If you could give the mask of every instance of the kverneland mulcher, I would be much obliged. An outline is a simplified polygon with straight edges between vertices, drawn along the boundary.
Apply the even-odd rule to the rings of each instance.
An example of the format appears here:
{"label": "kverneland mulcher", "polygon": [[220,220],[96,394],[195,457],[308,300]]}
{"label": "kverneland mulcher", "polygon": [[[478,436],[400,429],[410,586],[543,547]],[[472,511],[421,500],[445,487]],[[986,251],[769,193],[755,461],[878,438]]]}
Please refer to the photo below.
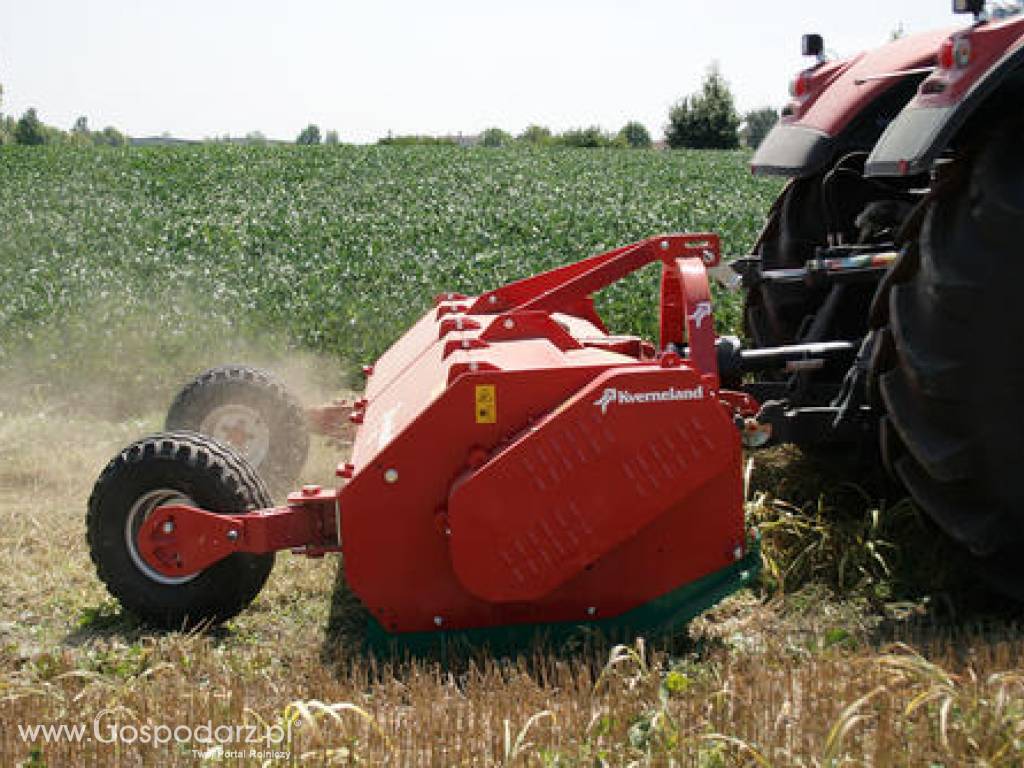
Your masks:
{"label": "kverneland mulcher", "polygon": [[[100,576],[123,605],[154,624],[172,627],[226,619],[244,608],[262,588],[279,549],[314,556],[343,551],[345,579],[370,616],[368,637],[413,645],[461,635],[472,639],[592,625],[618,633],[655,632],[676,626],[748,580],[758,567],[758,547],[743,523],[742,448],[782,442],[862,451],[869,446],[943,531],[970,551],[982,575],[1002,590],[1024,598],[1024,576],[1015,556],[1024,538],[1024,409],[1024,317],[1015,302],[1024,262],[1024,19],[1002,11],[986,14],[980,2],[955,2],[955,10],[976,14],[971,26],[908,37],[850,59],[827,61],[820,36],[805,35],[803,52],[816,60],[792,82],[792,101],[752,161],[754,172],[791,176],[749,256],[722,262],[715,234],[660,235],[473,296],[447,294],[370,367],[363,399],[304,410],[270,375],[255,369],[230,365],[205,372],[183,390],[169,410],[167,432],[143,438],[120,452],[102,472],[89,502],[87,538]],[[593,294],[650,263],[661,263],[660,334],[656,342],[611,333],[595,310]],[[350,421],[357,425],[351,458],[338,467],[339,487],[304,486],[275,508],[266,487],[293,481],[305,459],[309,430],[335,435]],[[745,341],[715,335],[708,273],[745,292]]]}

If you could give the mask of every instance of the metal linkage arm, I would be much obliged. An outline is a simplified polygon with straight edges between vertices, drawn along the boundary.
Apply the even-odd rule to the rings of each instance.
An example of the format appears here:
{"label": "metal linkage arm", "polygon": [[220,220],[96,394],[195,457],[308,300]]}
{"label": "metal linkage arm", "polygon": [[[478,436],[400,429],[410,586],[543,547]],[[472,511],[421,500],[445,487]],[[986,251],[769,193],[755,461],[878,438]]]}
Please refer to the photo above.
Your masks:
{"label": "metal linkage arm", "polygon": [[235,514],[221,514],[185,505],[158,506],[144,522],[138,534],[139,551],[144,560],[157,571],[165,576],[178,577],[196,574],[234,553],[266,554],[286,549],[302,549],[304,554],[316,555],[328,551],[340,551],[340,509],[339,496],[336,490],[323,490],[318,486],[305,486],[301,492],[290,494],[286,506]]}

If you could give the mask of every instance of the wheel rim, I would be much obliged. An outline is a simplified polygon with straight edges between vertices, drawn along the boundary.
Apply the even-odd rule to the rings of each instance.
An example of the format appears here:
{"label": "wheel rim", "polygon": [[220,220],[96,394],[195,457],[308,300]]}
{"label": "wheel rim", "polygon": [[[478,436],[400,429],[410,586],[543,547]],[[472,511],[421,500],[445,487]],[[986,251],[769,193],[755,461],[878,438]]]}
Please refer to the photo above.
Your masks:
{"label": "wheel rim", "polygon": [[239,404],[226,404],[213,409],[203,420],[200,426],[200,431],[217,439],[226,442],[239,451],[254,467],[259,468],[268,454],[270,443],[270,431],[269,427],[258,411],[248,406]]}
{"label": "wheel rim", "polygon": [[168,489],[156,489],[145,494],[135,501],[130,510],[126,520],[125,535],[127,550],[135,566],[148,578],[155,582],[166,585],[179,585],[195,579],[199,573],[178,577],[167,576],[157,571],[145,561],[138,549],[138,541],[139,533],[144,522],[157,507],[175,504],[190,506],[196,506],[192,499],[179,491]]}

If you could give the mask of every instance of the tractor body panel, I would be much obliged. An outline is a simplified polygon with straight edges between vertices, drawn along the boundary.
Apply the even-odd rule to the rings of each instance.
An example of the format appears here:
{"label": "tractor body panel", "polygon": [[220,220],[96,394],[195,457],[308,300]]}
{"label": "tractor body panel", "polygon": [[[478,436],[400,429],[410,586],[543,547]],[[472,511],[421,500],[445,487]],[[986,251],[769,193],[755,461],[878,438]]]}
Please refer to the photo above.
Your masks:
{"label": "tractor body panel", "polygon": [[[802,73],[804,93],[798,95],[784,108],[782,117],[759,148],[751,162],[753,173],[795,176],[806,176],[818,172],[847,145],[847,135],[857,133],[860,121],[875,102],[879,102],[901,82],[891,74],[933,66],[940,45],[954,30],[948,28],[901,38],[877,49],[838,62],[825,62]],[[876,119],[892,119],[903,104],[897,104],[891,115],[884,108]]]}
{"label": "tractor body panel", "polygon": [[[951,66],[940,66],[922,83],[917,94],[885,131],[866,162],[866,174],[872,176],[891,176],[914,175],[925,172],[979,107],[1024,66],[1024,18],[1017,16],[1005,20],[980,24],[956,33],[949,38]],[[965,52],[961,61],[955,60],[957,48]]]}

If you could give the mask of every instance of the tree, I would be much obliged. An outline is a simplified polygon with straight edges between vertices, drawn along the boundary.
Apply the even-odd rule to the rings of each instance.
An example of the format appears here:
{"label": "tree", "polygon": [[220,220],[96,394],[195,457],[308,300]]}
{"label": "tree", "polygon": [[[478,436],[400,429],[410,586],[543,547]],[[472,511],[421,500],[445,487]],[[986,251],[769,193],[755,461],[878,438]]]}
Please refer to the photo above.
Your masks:
{"label": "tree", "polygon": [[42,145],[45,141],[45,132],[44,127],[39,119],[35,108],[29,108],[19,120],[16,125],[15,130],[15,140],[18,144],[27,145]]}
{"label": "tree", "polygon": [[644,125],[636,121],[629,121],[619,132],[618,139],[627,146],[633,148],[649,148],[652,143],[650,134]]}
{"label": "tree", "polygon": [[112,126],[107,126],[101,131],[93,134],[93,142],[98,145],[115,146],[122,146],[127,144],[127,137]]}
{"label": "tree", "polygon": [[499,147],[506,146],[512,143],[513,139],[509,133],[497,127],[485,129],[481,134],[479,142],[481,146],[488,147]]}
{"label": "tree", "polygon": [[325,137],[325,143],[329,145],[335,145],[339,144],[339,135],[337,130],[331,129],[326,132]]}
{"label": "tree", "polygon": [[87,146],[93,143],[93,136],[88,126],[87,118],[84,116],[80,116],[75,121],[69,133],[66,137],[67,141],[78,146]]}
{"label": "tree", "polygon": [[315,145],[321,143],[321,133],[319,127],[314,124],[310,124],[301,131],[296,140],[296,144],[303,145]]}
{"label": "tree", "polygon": [[456,139],[449,137],[440,137],[421,135],[405,135],[395,136],[389,132],[388,136],[378,139],[377,144],[387,146],[408,146],[421,145],[434,146],[438,145],[449,146],[458,146]]}
{"label": "tree", "polygon": [[763,107],[747,113],[744,118],[744,126],[741,133],[747,146],[753,149],[758,147],[778,120],[780,115],[774,107]]}
{"label": "tree", "polygon": [[537,145],[546,145],[552,143],[552,135],[551,130],[546,127],[534,124],[529,126],[519,135],[518,139],[520,142]]}
{"label": "tree", "polygon": [[591,126],[587,128],[576,128],[567,130],[557,138],[557,143],[564,146],[580,148],[596,148],[609,147],[614,145],[613,139],[607,135],[597,126]]}
{"label": "tree", "polygon": [[719,71],[717,64],[712,64],[703,83],[701,91],[679,101],[670,111],[668,124],[664,130],[668,145],[673,148],[709,148],[730,149],[737,148],[739,144],[737,130],[740,121],[734,105],[734,100],[727,83]]}

